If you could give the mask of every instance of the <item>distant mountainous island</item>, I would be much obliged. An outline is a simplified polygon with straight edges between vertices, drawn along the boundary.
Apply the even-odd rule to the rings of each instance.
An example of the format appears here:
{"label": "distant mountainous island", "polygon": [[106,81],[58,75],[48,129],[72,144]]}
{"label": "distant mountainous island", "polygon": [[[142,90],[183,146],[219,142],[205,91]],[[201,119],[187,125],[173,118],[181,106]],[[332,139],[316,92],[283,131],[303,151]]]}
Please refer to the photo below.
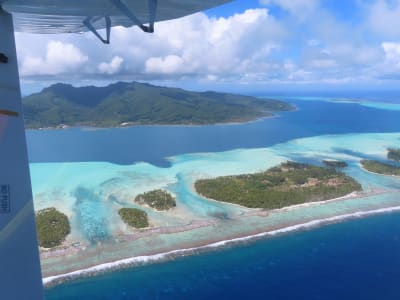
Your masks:
{"label": "distant mountainous island", "polygon": [[293,106],[283,101],[259,99],[254,97],[214,92],[192,92],[177,88],[160,87],[145,83],[131,82],[133,83],[120,82],[103,87],[88,86],[84,87],[75,87],[71,85],[59,83],[46,88],[39,92],[23,98],[24,115],[27,128],[41,128],[73,126],[109,127],[152,124],[192,124],[197,125],[248,121],[263,117],[271,116],[273,112],[294,110]]}

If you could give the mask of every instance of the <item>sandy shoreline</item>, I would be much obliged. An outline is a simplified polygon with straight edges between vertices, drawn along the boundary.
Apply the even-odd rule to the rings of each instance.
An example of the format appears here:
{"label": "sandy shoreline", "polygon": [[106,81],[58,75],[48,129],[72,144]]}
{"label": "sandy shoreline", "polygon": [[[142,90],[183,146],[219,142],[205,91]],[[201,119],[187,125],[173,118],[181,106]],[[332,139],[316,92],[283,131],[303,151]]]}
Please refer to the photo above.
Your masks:
{"label": "sandy shoreline", "polygon": [[[186,123],[169,124],[161,123],[150,123],[148,124],[144,123],[140,123],[128,122],[125,124],[121,124],[113,126],[108,127],[85,125],[68,125],[60,124],[56,126],[48,127],[28,128],[25,130],[38,131],[50,131],[57,130],[74,129],[78,128],[80,129],[93,131],[98,130],[104,130],[116,128],[120,128],[143,127],[147,126],[156,127],[191,127],[212,126],[235,125],[239,125],[251,123],[261,121],[266,119],[278,117],[277,113],[281,113],[280,112],[271,112],[271,115],[268,115],[250,119],[241,121],[234,121],[214,123],[206,123],[202,124]],[[294,109],[290,111],[295,111]]]}
{"label": "sandy shoreline", "polygon": [[[132,266],[167,260],[233,244],[276,235],[308,228],[338,222],[347,219],[354,218],[395,211],[400,211],[400,206],[395,206],[368,210],[361,210],[350,213],[324,218],[318,218],[301,223],[289,221],[283,224],[279,224],[250,232],[244,232],[226,236],[226,239],[217,240],[210,238],[203,241],[182,242],[179,249],[167,249],[158,253],[144,252],[143,255],[139,255],[121,259],[116,259],[110,262],[101,263],[87,267],[72,269],[72,271],[43,278],[43,282],[46,287],[51,286],[82,277],[91,276]],[[195,221],[183,226],[171,226],[170,228],[162,227],[145,230],[139,233],[122,235],[115,238],[118,242],[123,242],[133,241],[143,237],[150,237],[156,234],[171,234],[179,232],[188,232],[194,229],[213,226],[220,222],[213,220]],[[327,203],[341,201],[374,195],[378,195],[386,191],[374,190],[369,192],[354,192],[345,196],[325,201],[307,203],[293,206],[271,211],[259,210],[250,211],[242,215],[237,217],[237,219],[243,219],[254,216],[265,217],[272,213],[285,212],[302,207],[314,206],[317,207]],[[57,256],[75,254],[82,250],[71,247],[55,255]],[[44,258],[42,252],[42,259],[52,258],[52,254]]]}
{"label": "sandy shoreline", "polygon": [[360,164],[360,168],[364,171],[368,173],[380,176],[383,176],[396,178],[400,178],[400,175],[399,175],[383,174],[370,171],[365,168]]}
{"label": "sandy shoreline", "polygon": [[31,128],[29,127],[25,129],[28,131],[51,131],[58,130],[79,129],[91,131],[100,130],[115,129],[138,127],[191,127],[214,126],[224,126],[226,125],[231,126],[238,125],[249,124],[262,121],[268,119],[280,117],[280,113],[293,112],[297,111],[300,109],[296,106],[292,104],[293,109],[289,110],[277,111],[266,111],[267,115],[261,116],[259,117],[242,120],[224,122],[212,123],[197,124],[191,123],[176,123],[178,124],[152,123],[147,124],[145,123],[140,123],[128,122],[122,125],[121,124],[107,127],[86,125],[70,125],[60,124],[56,126]]}

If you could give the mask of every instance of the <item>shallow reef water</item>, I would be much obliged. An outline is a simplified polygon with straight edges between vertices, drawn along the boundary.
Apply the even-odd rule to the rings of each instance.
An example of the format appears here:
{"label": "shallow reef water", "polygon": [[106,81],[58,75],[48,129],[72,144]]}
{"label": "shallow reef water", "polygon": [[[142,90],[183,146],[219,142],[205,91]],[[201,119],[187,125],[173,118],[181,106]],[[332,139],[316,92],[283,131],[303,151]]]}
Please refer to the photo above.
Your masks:
{"label": "shallow reef water", "polygon": [[[330,219],[330,223],[339,221],[336,216],[364,217],[363,211],[389,212],[400,205],[400,178],[367,173],[359,164],[362,159],[385,159],[387,147],[400,147],[400,112],[397,103],[382,103],[373,99],[363,101],[349,96],[347,100],[327,97],[305,98],[292,97],[286,98],[298,107],[298,112],[279,113],[277,117],[244,124],[199,126],[150,126],[93,130],[78,128],[56,131],[28,131],[30,162],[35,208],[56,207],[70,218],[72,231],[67,241],[96,246],[100,242],[103,251],[84,257],[88,265],[95,265],[104,260],[111,261],[143,254],[150,249],[179,249],[199,241],[219,241],[251,233],[290,227],[294,224],[313,224],[313,220]],[[237,299],[243,297],[262,298],[266,293],[274,299],[293,299],[294,295],[310,299],[377,299],[377,288],[386,288],[385,299],[397,299],[398,287],[394,282],[400,261],[397,226],[399,213],[391,213],[316,229],[312,226],[299,227],[307,230],[228,249],[193,256],[166,263],[139,267],[64,284],[47,290],[47,299],[75,299],[77,295],[95,299],[203,299],[213,297]],[[370,196],[270,213],[267,217],[254,215],[246,208],[205,199],[195,192],[193,185],[197,179],[262,171],[287,160],[293,160],[321,165],[324,159],[345,160],[349,165],[342,170],[359,181]],[[147,212],[153,228],[188,226],[196,222],[212,225],[172,234],[159,234],[120,244],[113,238],[133,233],[119,218],[118,209],[122,207],[139,207]],[[146,207],[140,207],[133,200],[136,195],[154,189],[165,189],[177,197],[177,208],[172,211],[160,213]],[[63,259],[44,262],[44,272],[50,268],[64,272]]]}

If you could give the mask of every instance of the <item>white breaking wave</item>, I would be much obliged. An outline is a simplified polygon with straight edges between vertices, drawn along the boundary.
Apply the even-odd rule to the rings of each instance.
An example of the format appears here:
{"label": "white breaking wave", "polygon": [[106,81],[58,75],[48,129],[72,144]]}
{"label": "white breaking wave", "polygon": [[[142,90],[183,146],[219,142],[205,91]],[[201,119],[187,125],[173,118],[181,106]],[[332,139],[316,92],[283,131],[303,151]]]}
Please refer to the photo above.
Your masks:
{"label": "white breaking wave", "polygon": [[195,251],[206,249],[222,247],[229,244],[241,242],[263,237],[276,235],[313,227],[323,224],[336,222],[351,218],[358,218],[377,214],[400,211],[400,206],[393,207],[385,208],[367,211],[360,211],[322,219],[318,219],[303,223],[274,230],[268,231],[253,235],[221,241],[198,247],[179,249],[167,252],[152,255],[140,256],[119,260],[113,262],[101,264],[92,267],[54,276],[43,278],[43,284],[48,285],[55,283],[105,271],[118,269],[136,264],[140,264],[164,260],[169,257],[176,257],[191,253]]}

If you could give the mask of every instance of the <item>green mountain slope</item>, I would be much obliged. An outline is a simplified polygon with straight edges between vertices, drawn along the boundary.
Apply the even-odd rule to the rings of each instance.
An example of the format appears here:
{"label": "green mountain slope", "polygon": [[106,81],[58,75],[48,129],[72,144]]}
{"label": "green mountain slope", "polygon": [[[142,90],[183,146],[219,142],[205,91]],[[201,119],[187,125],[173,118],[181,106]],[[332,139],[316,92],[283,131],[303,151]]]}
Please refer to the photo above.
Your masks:
{"label": "green mountain slope", "polygon": [[138,124],[208,124],[247,121],[266,116],[270,116],[275,111],[293,110],[292,106],[284,102],[276,100],[262,100],[254,97],[212,92],[191,92],[176,88],[159,87],[148,84],[135,82],[129,83],[120,82],[104,87],[75,87],[65,84],[56,84],[44,89],[38,93],[25,97],[23,101],[25,119],[27,128],[55,127],[61,124],[74,126],[112,127],[116,126]]}

